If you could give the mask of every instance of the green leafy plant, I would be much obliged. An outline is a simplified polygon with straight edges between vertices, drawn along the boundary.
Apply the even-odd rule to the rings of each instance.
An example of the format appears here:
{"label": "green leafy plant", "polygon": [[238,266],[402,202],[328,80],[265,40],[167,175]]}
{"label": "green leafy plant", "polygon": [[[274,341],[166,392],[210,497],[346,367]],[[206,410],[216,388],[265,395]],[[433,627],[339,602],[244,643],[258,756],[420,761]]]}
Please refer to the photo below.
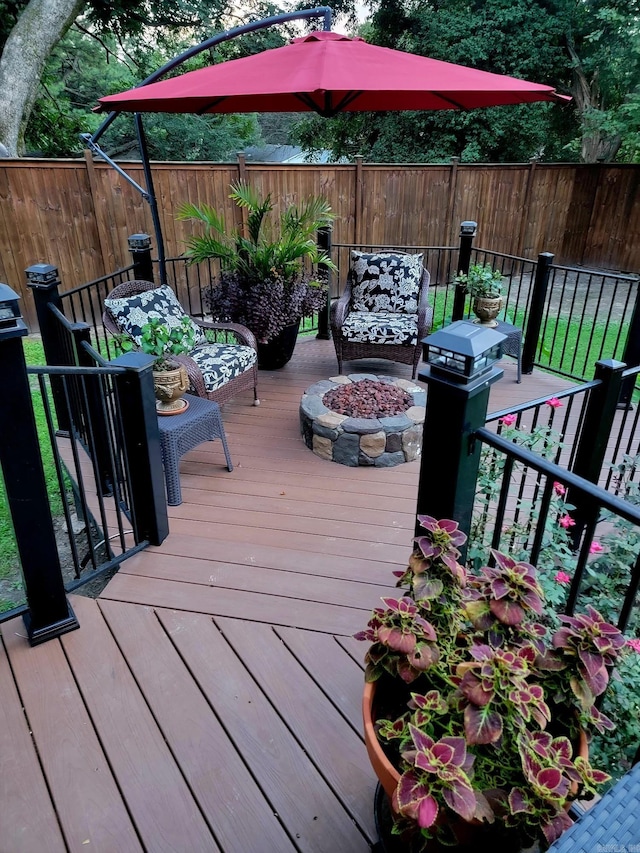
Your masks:
{"label": "green leafy plant", "polygon": [[327,201],[320,197],[310,197],[301,206],[289,205],[274,222],[270,215],[274,209],[270,194],[263,198],[245,183],[240,182],[231,186],[230,198],[241,208],[247,211],[247,237],[240,229],[228,230],[222,215],[208,205],[183,204],[178,211],[178,219],[192,221],[204,228],[204,234],[188,237],[186,253],[193,264],[212,259],[219,261],[221,274],[205,295],[205,300],[215,320],[222,322],[236,322],[247,326],[261,343],[269,341],[285,327],[299,321],[303,315],[319,310],[326,301],[327,287],[309,271],[319,264],[329,269],[336,269],[328,254],[317,247],[316,238],[317,229],[329,226],[334,216]]}
{"label": "green leafy plant", "polygon": [[592,725],[601,731],[612,728],[611,722],[595,704],[608,685],[610,672],[626,639],[591,606],[586,613],[559,617],[563,625],[555,630],[546,619],[546,602],[533,565],[493,550],[492,564],[473,572],[461,566],[459,546],[466,540],[454,521],[418,516],[424,532],[417,537],[407,570],[398,574],[403,597],[383,599],[384,607],[374,609],[366,630],[355,636],[371,643],[366,656],[366,680],[379,682],[375,698],[383,712],[376,724],[378,737],[401,776],[391,803],[397,815],[396,832],[414,831],[414,850],[434,839],[456,841],[456,822],[491,823],[515,836],[524,847],[535,841],[550,845],[571,822],[565,809],[570,801],[608,779],[607,773],[594,769],[584,755],[575,755],[581,729]]}
{"label": "green leafy plant", "polygon": [[120,352],[140,351],[156,357],[154,370],[160,372],[173,370],[181,366],[171,357],[189,353],[195,347],[196,335],[192,323],[187,316],[183,318],[179,326],[170,328],[159,319],[152,317],[141,329],[141,340],[139,346],[129,335],[123,334],[115,336],[116,346]]}
{"label": "green leafy plant", "polygon": [[475,298],[497,298],[501,296],[503,276],[501,272],[490,265],[475,264],[470,266],[467,274],[460,272],[454,279],[454,283],[463,287],[466,293]]}

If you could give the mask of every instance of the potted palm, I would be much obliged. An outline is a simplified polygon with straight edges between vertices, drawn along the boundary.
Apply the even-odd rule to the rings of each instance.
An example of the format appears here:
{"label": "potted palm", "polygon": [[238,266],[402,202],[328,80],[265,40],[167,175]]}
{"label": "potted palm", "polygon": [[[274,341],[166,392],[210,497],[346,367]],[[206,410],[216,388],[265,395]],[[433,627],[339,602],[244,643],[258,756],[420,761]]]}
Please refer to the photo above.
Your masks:
{"label": "potted palm", "polygon": [[406,572],[396,572],[403,595],[383,599],[384,607],[375,609],[366,629],[355,636],[372,643],[366,655],[366,683],[363,703],[366,747],[395,814],[394,833],[402,835],[411,851],[438,849],[437,843],[464,845],[472,840],[476,850],[493,843],[499,849],[523,849],[535,842],[550,845],[570,823],[568,803],[610,777],[589,765],[584,730],[591,725],[602,731],[614,726],[594,703],[607,687],[608,673],[626,640],[591,607],[583,615],[556,617],[546,610],[534,567],[494,551],[495,566],[471,575],[458,561],[465,538],[454,521],[419,516],[424,532],[418,538]]}
{"label": "potted palm", "polygon": [[189,388],[189,380],[186,370],[174,357],[190,353],[195,346],[196,334],[192,323],[188,317],[184,317],[178,326],[169,327],[158,318],[151,318],[141,329],[140,341],[138,344],[130,335],[122,334],[116,336],[116,346],[122,352],[137,350],[155,356],[156,360],[152,370],[154,383],[154,389],[157,400],[156,409],[160,415],[171,415],[180,413],[188,407],[188,402],[182,397]]}
{"label": "potted palm", "polygon": [[335,269],[327,253],[317,248],[316,237],[317,230],[329,226],[334,217],[326,200],[320,197],[310,197],[301,206],[289,205],[274,224],[270,218],[273,208],[270,194],[263,198],[245,183],[240,182],[231,186],[230,198],[240,207],[247,211],[247,237],[238,229],[228,231],[223,217],[208,205],[183,204],[177,218],[194,222],[204,229],[204,234],[193,235],[188,239],[186,253],[192,264],[215,258],[220,264],[220,275],[204,296],[214,321],[235,322],[246,326],[255,334],[258,344],[258,366],[264,369],[277,369],[287,363],[292,355],[302,317],[317,311],[326,304],[327,287],[312,270],[318,266]]}
{"label": "potted palm", "polygon": [[496,318],[502,306],[502,286],[503,276],[501,272],[490,265],[474,264],[469,267],[468,273],[459,273],[453,281],[467,292],[473,300],[472,308],[478,319],[474,322],[494,328],[497,324]]}

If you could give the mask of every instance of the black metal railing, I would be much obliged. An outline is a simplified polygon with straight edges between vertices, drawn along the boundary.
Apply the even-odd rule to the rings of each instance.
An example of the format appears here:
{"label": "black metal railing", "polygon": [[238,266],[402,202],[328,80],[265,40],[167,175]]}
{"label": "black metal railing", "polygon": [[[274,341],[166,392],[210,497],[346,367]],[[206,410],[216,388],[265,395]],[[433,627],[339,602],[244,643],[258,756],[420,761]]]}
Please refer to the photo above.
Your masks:
{"label": "black metal railing", "polygon": [[91,328],[91,340],[94,348],[108,358],[115,357],[113,343],[105,333],[102,326],[102,315],[104,308],[104,299],[117,285],[133,280],[137,277],[136,264],[130,266],[71,289],[60,293],[60,308],[65,317],[74,322],[86,323]]}
{"label": "black metal railing", "polygon": [[[485,428],[475,431],[475,438],[498,454],[501,463],[494,461],[491,476],[499,478],[486,543],[492,548],[509,552],[517,559],[525,559],[543,571],[549,568],[554,572],[568,565],[560,561],[559,543],[552,531],[557,531],[563,518],[575,521],[572,508],[576,504],[586,508],[579,531],[573,531],[574,523],[565,528],[571,535],[571,547],[566,550],[573,553],[570,576],[571,581],[562,611],[572,614],[577,603],[590,603],[588,598],[580,602],[588,576],[587,567],[600,528],[615,529],[616,520],[625,520],[640,534],[640,507],[613,495],[552,461]],[[640,555],[636,554],[635,561],[629,565],[627,582],[619,600],[609,600],[606,618],[611,619],[624,631],[637,620],[637,601],[640,582]],[[514,471],[519,468],[519,477],[529,477],[529,489],[523,494],[519,485],[514,490]],[[553,498],[554,494],[562,498],[561,517]],[[526,503],[526,517],[518,518],[517,513]]]}
{"label": "black metal railing", "polygon": [[91,344],[92,326],[70,319],[61,311],[56,268],[37,269],[31,268],[30,280],[49,367],[26,367],[21,338],[27,333],[24,324],[0,330],[0,353],[8,398],[12,400],[11,424],[6,416],[0,421],[1,442],[0,453],[9,509],[15,533],[18,561],[14,569],[16,584],[23,580],[26,603],[2,614],[2,621],[19,613],[24,614],[30,641],[37,644],[78,626],[64,593],[106,576],[125,559],[150,544],[160,544],[169,532],[152,372],[153,358],[140,353],[128,353],[109,363]]}

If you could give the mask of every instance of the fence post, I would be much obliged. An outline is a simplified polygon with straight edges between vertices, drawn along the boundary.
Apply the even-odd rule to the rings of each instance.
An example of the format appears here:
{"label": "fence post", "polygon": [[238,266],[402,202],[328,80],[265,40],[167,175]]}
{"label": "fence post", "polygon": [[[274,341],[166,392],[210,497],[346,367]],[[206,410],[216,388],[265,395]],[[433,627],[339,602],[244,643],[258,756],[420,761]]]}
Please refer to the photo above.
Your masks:
{"label": "fence post", "polygon": [[[608,441],[612,430],[622,383],[622,374],[626,367],[624,363],[613,359],[597,361],[595,369],[594,379],[600,381],[600,385],[590,391],[582,428],[579,436],[572,471],[576,474],[597,485],[599,480],[608,446]],[[569,490],[566,500],[576,508],[570,512],[576,524],[570,531],[575,547],[579,544],[583,529],[592,514],[592,503],[583,504],[578,497]]]}
{"label": "fence post", "polygon": [[538,255],[536,270],[524,340],[522,359],[522,372],[529,375],[533,372],[535,357],[541,330],[550,274],[550,268],[554,258],[554,254],[546,252]]}
{"label": "fence post", "polygon": [[[418,488],[417,511],[418,515],[429,515],[438,519],[449,518],[457,521],[462,531],[468,536],[470,532],[482,444],[474,440],[474,432],[485,425],[490,387],[503,376],[503,370],[497,368],[466,385],[456,383],[432,374],[428,367],[419,373],[419,379],[428,385],[425,420],[423,428],[422,450]],[[467,551],[465,545],[461,550],[463,562]],[[421,531],[416,521],[416,536]]]}
{"label": "fence post", "polygon": [[[640,281],[636,286],[636,295],[634,307],[626,341],[624,353],[622,359],[628,367],[634,367],[640,364]],[[637,376],[631,376],[623,381],[618,406],[620,408],[627,408],[630,406]]]}
{"label": "fence post", "polygon": [[[27,326],[20,319],[13,323],[0,327],[0,398],[11,403],[0,406],[0,459],[7,498],[21,564],[27,602],[29,609],[24,618],[30,645],[36,645],[79,627],[79,623],[66,597],[49,503],[24,353],[21,338],[28,334]],[[18,295],[10,291],[17,300]]]}
{"label": "fence post", "polygon": [[154,275],[151,254],[151,238],[148,234],[139,233],[128,236],[128,245],[132,258],[134,266],[135,278],[139,280],[154,282]]}
{"label": "fence post", "polygon": [[[30,266],[25,271],[28,285],[32,292],[46,361],[47,365],[60,366],[67,364],[66,352],[60,337],[58,322],[48,306],[52,305],[61,310],[61,301],[59,293],[60,282],[57,268],[50,264],[41,263]],[[64,432],[70,432],[70,421],[62,377],[51,377],[51,387],[56,415],[59,429]]]}
{"label": "fence post", "polygon": [[130,487],[133,512],[132,521],[136,541],[147,540],[153,545],[160,545],[169,533],[159,429],[155,404],[152,371],[154,357],[136,352],[126,353],[111,361],[110,365],[128,368],[120,375],[114,375],[113,379],[119,403],[125,452],[130,475]]}
{"label": "fence post", "polygon": [[[330,340],[329,314],[331,298],[332,272],[330,268],[323,264],[318,264],[318,271],[326,281],[328,286],[326,303],[319,312],[318,317],[318,330],[316,338],[323,340]],[[332,247],[332,232],[330,227],[321,227],[317,233],[317,242],[318,248],[330,256]]]}
{"label": "fence post", "polygon": [[[473,221],[462,221],[460,227],[460,238],[457,274],[461,273],[467,274],[469,270],[473,241],[477,233],[477,223]],[[456,285],[454,295],[452,321],[462,320],[464,316],[464,311],[466,294],[463,285]]]}

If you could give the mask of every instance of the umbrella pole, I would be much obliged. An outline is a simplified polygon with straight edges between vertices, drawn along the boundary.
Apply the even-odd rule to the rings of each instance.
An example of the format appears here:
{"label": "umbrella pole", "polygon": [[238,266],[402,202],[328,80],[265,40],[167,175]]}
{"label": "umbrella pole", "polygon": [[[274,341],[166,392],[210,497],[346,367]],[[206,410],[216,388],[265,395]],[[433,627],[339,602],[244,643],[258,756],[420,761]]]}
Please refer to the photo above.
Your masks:
{"label": "umbrella pole", "polygon": [[156,238],[158,255],[160,284],[167,284],[166,269],[166,262],[163,235],[157,205],[145,134],[141,115],[136,112],[134,116],[139,148],[141,153],[147,191],[145,197],[149,204]]}
{"label": "umbrella pole", "polygon": [[[101,157],[139,191],[150,206],[158,252],[160,277],[162,283],[166,283],[166,261],[164,249],[164,243],[154,190],[144,130],[139,113],[135,114],[136,129],[147,189],[143,189],[96,144],[99,139],[121,112],[115,111],[110,113],[95,132],[91,135],[86,133],[80,134],[86,146],[94,153]],[[193,47],[171,60],[140,83],[136,88],[152,83],[179,65],[201,52],[218,44],[247,33],[292,20],[324,17],[323,28],[326,32],[331,29],[332,15],[332,7],[324,6],[276,15],[240,26],[216,35]]]}

